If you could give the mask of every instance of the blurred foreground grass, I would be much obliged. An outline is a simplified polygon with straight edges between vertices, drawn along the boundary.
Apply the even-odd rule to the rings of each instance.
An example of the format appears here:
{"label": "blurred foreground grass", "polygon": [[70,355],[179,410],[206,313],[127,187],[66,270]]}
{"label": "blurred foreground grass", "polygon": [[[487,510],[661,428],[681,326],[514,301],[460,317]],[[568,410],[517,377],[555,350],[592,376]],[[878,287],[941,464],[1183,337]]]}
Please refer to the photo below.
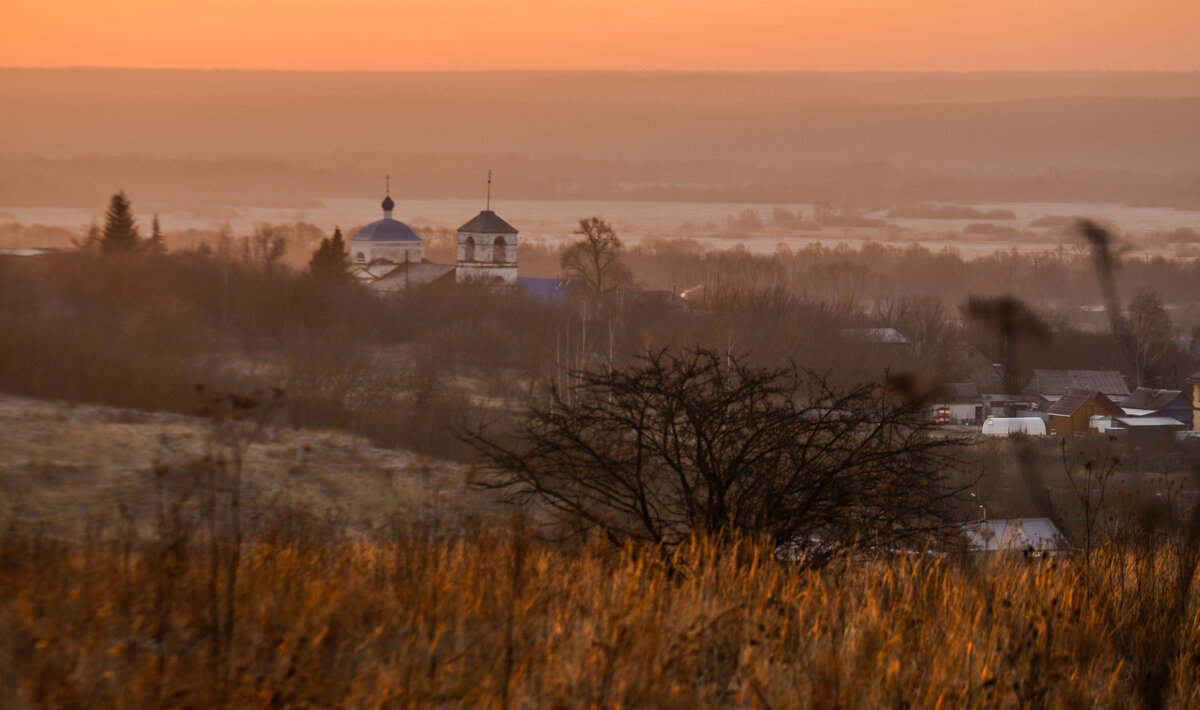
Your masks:
{"label": "blurred foreground grass", "polygon": [[818,571],[783,566],[763,546],[695,541],[669,554],[597,544],[562,547],[536,542],[516,528],[483,529],[464,538],[438,539],[417,529],[397,527],[390,536],[367,542],[301,540],[246,543],[242,549],[231,618],[220,605],[228,570],[213,566],[205,543],[146,544],[132,549],[117,536],[65,543],[9,531],[0,546],[0,685],[8,688],[6,707],[713,707],[1197,707],[1200,703],[1200,623],[1188,551],[1165,543],[1152,550],[1107,547],[1095,555],[1085,576],[1083,560],[965,562],[948,558],[841,559]]}

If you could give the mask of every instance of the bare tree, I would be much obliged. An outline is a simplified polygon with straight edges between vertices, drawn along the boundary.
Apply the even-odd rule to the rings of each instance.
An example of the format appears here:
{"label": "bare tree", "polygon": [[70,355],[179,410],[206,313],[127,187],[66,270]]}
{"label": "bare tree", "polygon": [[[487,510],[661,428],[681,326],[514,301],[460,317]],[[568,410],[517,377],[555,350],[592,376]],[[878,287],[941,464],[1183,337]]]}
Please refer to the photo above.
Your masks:
{"label": "bare tree", "polygon": [[1134,295],[1128,309],[1128,329],[1137,386],[1145,385],[1153,381],[1160,362],[1169,351],[1171,345],[1172,323],[1158,294],[1150,289],[1140,289]]}
{"label": "bare tree", "polygon": [[946,531],[952,503],[959,491],[947,481],[952,471],[961,470],[960,443],[956,439],[930,436],[922,404],[870,385],[838,390],[824,379],[791,366],[775,370],[757,369],[721,351],[696,348],[679,351],[661,350],[644,355],[623,369],[576,372],[573,392],[555,392],[550,406],[530,409],[512,437],[501,441],[478,429],[464,435],[488,463],[485,485],[508,491],[515,501],[537,500],[589,529],[601,528],[614,540],[639,540],[672,545],[695,533],[747,532],[766,535],[778,542],[836,541],[846,544],[914,544]]}
{"label": "bare tree", "polygon": [[629,286],[632,282],[632,273],[621,260],[622,243],[611,226],[598,216],[580,220],[580,227],[575,233],[583,238],[567,248],[561,258],[561,266],[566,277],[577,280],[584,293],[594,301],[608,293]]}

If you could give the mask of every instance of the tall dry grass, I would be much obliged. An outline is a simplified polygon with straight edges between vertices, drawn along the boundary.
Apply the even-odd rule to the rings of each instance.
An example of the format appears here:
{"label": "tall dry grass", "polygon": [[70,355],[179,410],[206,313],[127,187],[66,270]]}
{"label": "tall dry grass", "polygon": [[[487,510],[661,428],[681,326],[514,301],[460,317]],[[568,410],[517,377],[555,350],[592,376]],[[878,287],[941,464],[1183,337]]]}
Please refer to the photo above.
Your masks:
{"label": "tall dry grass", "polygon": [[158,539],[131,546],[117,530],[69,543],[9,530],[0,542],[0,680],[7,707],[679,707],[1196,707],[1200,700],[1200,622],[1193,552],[1168,542],[1129,548],[1111,544],[1092,556],[1090,585],[1086,586],[1079,561],[1007,559],[972,563],[952,558],[843,559],[818,571],[782,565],[761,545],[743,541],[731,547],[695,540],[669,553],[596,544],[562,547],[534,541],[517,525],[448,539],[402,525],[376,540],[349,541],[302,526],[245,542],[237,578],[232,633],[225,637],[211,597],[226,577],[212,578],[205,545],[168,523]]}

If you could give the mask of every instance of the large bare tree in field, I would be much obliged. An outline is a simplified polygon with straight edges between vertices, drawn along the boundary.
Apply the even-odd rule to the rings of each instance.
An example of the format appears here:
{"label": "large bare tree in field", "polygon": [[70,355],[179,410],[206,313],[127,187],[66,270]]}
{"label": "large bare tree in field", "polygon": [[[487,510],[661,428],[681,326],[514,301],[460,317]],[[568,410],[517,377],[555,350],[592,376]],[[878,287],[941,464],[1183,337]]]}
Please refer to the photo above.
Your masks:
{"label": "large bare tree in field", "polygon": [[561,267],[566,277],[577,280],[584,293],[593,301],[611,292],[632,285],[632,273],[620,259],[622,244],[611,226],[598,216],[580,220],[580,227],[575,233],[583,238],[566,248],[561,258]]}
{"label": "large bare tree in field", "polygon": [[587,529],[601,528],[610,538],[673,545],[693,534],[747,533],[765,535],[780,543],[815,540],[871,545],[918,544],[945,532],[957,490],[950,483],[951,474],[961,468],[961,441],[932,434],[922,405],[872,384],[841,390],[817,375],[792,367],[759,369],[717,350],[651,351],[621,370],[576,372],[571,395],[556,391],[548,406],[530,409],[516,432],[501,440],[478,430],[465,435],[487,461],[486,485],[508,491],[515,501],[537,500]]}

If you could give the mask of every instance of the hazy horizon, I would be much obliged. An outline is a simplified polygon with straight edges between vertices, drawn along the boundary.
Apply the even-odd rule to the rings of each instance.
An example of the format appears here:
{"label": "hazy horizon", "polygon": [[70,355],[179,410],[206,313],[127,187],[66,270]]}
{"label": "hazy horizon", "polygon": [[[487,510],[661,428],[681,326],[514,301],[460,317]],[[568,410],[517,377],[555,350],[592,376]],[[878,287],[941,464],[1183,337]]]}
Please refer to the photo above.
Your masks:
{"label": "hazy horizon", "polygon": [[1093,201],[1194,207],[1200,147],[1200,72],[795,73],[667,72],[293,72],[108,69],[8,69],[0,69],[0,104],[17,108],[0,115],[0,206],[89,206],[122,186],[146,202],[191,205],[300,205],[331,197],[375,197],[383,174],[392,174],[395,190],[410,197],[464,197],[477,194],[482,174],[495,169],[499,193],[518,199],[630,199],[743,202],[903,203],[917,201]]}

